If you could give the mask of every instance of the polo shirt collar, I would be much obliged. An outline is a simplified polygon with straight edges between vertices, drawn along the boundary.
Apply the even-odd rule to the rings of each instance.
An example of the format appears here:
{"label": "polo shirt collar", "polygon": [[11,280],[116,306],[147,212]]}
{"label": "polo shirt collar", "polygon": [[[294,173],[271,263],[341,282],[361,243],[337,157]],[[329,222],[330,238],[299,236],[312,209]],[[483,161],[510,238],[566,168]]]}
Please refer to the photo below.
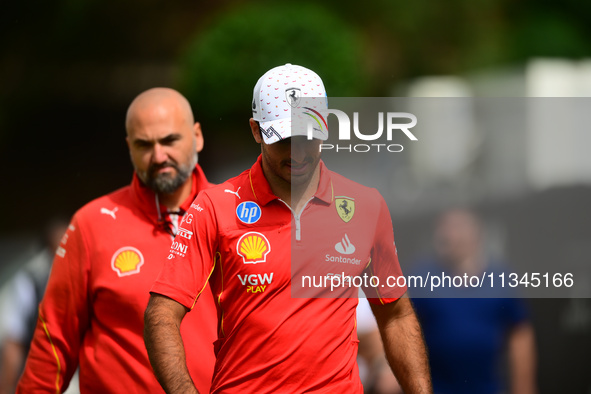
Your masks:
{"label": "polo shirt collar", "polygon": [[[252,192],[254,196],[261,205],[266,205],[273,200],[278,199],[278,198],[273,192],[264,174],[262,167],[262,155],[259,155],[258,159],[249,171],[249,179]],[[334,200],[334,194],[330,172],[321,159],[319,163],[320,169],[320,178],[318,188],[314,196],[315,198],[320,200],[329,205]]]}
{"label": "polo shirt collar", "polygon": [[251,168],[249,172],[249,178],[251,190],[254,196],[258,202],[262,205],[266,205],[273,200],[278,199],[278,198],[273,192],[264,174],[262,167],[262,155],[259,155],[257,160]]}
{"label": "polo shirt collar", "polygon": [[320,169],[320,176],[318,188],[314,196],[315,198],[320,200],[327,204],[331,204],[334,199],[334,191],[330,172],[327,168],[321,159],[319,163]]}

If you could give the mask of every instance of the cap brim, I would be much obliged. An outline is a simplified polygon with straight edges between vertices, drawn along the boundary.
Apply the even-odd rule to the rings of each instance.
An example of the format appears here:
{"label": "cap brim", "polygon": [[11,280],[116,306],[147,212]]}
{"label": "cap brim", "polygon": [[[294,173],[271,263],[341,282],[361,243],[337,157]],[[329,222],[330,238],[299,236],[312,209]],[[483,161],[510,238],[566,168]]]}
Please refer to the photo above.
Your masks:
{"label": "cap brim", "polygon": [[312,128],[312,139],[324,140],[328,140],[328,130],[324,127],[320,127],[314,124],[314,120],[308,120],[304,123],[300,120],[293,123],[291,117],[277,120],[264,122],[259,122],[261,131],[264,141],[267,145],[272,144],[281,140],[297,136],[308,136],[308,124],[310,124]]}

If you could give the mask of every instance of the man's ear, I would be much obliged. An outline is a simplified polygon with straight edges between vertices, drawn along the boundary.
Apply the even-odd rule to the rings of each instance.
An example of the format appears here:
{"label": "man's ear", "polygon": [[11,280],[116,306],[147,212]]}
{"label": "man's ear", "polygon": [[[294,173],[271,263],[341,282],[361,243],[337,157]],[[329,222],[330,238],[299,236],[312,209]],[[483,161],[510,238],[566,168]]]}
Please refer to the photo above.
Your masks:
{"label": "man's ear", "polygon": [[259,144],[263,143],[263,139],[261,133],[258,123],[252,118],[250,118],[249,121],[250,126],[252,134],[256,142]]}
{"label": "man's ear", "polygon": [[200,124],[199,122],[196,122],[193,127],[194,127],[194,131],[196,139],[196,152],[198,153],[202,151],[204,144],[204,140],[203,135]]}

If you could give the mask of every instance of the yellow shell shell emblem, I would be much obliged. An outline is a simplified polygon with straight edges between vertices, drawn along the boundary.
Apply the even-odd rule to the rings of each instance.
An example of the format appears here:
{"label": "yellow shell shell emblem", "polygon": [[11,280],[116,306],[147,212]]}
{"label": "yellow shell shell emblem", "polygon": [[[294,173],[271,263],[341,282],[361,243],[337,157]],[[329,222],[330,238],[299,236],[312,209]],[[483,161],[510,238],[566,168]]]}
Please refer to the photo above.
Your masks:
{"label": "yellow shell shell emblem", "polygon": [[335,200],[335,204],[337,212],[340,218],[346,223],[350,221],[353,217],[355,212],[355,203],[354,199],[350,198],[340,198],[336,197]]}
{"label": "yellow shell shell emblem", "polygon": [[237,244],[237,253],[242,257],[245,264],[253,264],[266,262],[266,257],[271,249],[270,243],[263,234],[256,232],[249,232],[242,235]]}
{"label": "yellow shell shell emblem", "polygon": [[114,254],[112,258],[111,264],[112,268],[118,275],[120,277],[136,274],[140,272],[140,269],[144,262],[143,256],[139,250],[133,247],[128,246],[118,249]]}

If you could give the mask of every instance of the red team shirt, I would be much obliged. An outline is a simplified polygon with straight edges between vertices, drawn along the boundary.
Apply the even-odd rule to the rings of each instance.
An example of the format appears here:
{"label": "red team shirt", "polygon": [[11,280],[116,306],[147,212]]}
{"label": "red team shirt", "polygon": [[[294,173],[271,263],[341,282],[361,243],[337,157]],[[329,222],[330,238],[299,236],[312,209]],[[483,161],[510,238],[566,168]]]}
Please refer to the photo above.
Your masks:
{"label": "red team shirt", "polygon": [[[149,362],[143,339],[143,315],[149,299],[149,291],[162,267],[161,253],[170,247],[172,238],[164,207],[157,207],[154,193],[142,184],[135,174],[131,185],[90,202],[75,214],[56,254],[46,292],[40,307],[39,318],[24,373],[19,383],[18,392],[25,393],[41,392],[54,393],[63,391],[79,364],[80,368],[80,388],[82,393],[159,393],[164,392],[155,378]],[[215,306],[211,291],[207,287],[198,304],[198,310],[182,322],[181,330],[186,346],[201,349],[188,354],[187,361],[189,370],[199,390],[209,391],[214,361],[212,342],[216,339]],[[193,192],[181,207],[187,210],[200,189],[210,186],[198,165],[193,174]]]}
{"label": "red team shirt", "polygon": [[[151,291],[171,298],[191,309],[200,309],[195,303],[209,281],[218,305],[218,339],[215,344],[216,362],[211,391],[217,393],[276,392],[363,392],[356,365],[357,345],[355,312],[357,298],[299,298],[311,293],[301,293],[301,275],[361,275],[365,272],[383,276],[401,276],[395,248],[391,220],[385,202],[376,190],[359,185],[327,169],[322,162],[318,192],[308,203],[299,217],[295,217],[289,207],[274,195],[263,173],[260,157],[251,169],[225,183],[202,192],[192,205],[173,244],[163,270]],[[405,292],[406,288],[379,288],[370,301],[376,303],[393,302]],[[187,355],[200,351],[185,344]],[[349,292],[356,297],[354,289]]]}

